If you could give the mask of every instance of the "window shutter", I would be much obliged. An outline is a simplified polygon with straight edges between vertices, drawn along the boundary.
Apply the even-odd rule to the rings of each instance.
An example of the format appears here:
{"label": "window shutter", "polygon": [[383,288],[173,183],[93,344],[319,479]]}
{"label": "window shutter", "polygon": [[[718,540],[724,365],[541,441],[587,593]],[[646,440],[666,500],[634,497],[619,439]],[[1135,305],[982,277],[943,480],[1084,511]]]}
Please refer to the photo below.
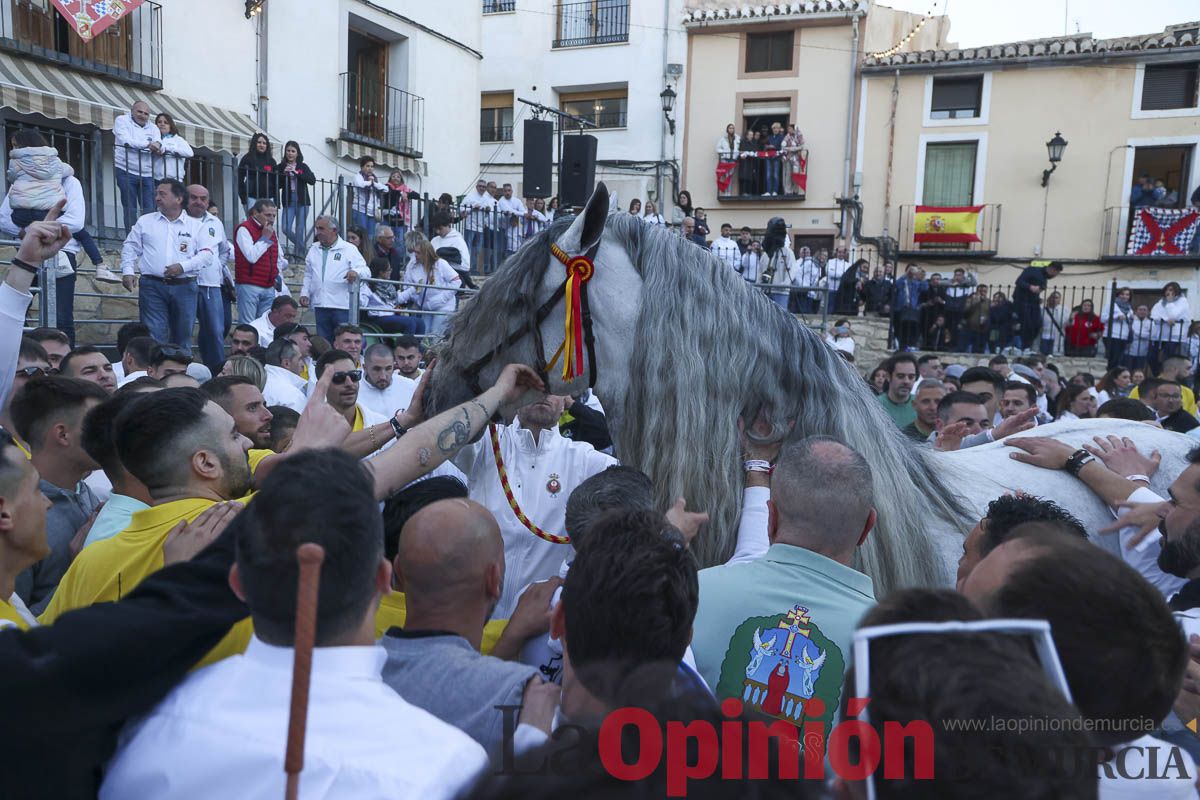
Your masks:
{"label": "window shutter", "polygon": [[931,101],[931,112],[949,112],[973,108],[975,116],[979,116],[980,110],[982,87],[982,76],[962,79],[934,79]]}
{"label": "window shutter", "polygon": [[1141,110],[1165,110],[1197,107],[1197,75],[1200,64],[1147,65],[1145,69],[1141,106]]}

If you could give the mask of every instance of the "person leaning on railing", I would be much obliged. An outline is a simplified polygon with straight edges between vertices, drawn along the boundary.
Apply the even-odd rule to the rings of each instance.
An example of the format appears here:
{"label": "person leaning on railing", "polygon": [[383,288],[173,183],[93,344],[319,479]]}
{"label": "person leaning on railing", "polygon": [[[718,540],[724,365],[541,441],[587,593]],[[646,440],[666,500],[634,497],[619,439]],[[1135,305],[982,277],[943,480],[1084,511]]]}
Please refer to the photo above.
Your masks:
{"label": "person leaning on railing", "polygon": [[117,116],[113,123],[114,149],[114,171],[122,205],[124,229],[129,231],[140,216],[155,211],[155,183],[153,171],[153,154],[161,151],[161,132],[150,120],[150,109],[147,103],[139,100],[132,105],[130,113]]}

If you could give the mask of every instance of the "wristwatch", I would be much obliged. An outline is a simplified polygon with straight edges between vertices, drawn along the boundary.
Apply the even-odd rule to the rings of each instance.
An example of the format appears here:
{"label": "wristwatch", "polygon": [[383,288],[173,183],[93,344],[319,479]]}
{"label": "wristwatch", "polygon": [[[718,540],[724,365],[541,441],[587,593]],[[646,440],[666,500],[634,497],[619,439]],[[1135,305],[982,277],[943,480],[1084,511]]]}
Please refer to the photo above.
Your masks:
{"label": "wristwatch", "polygon": [[397,439],[401,438],[409,430],[401,425],[395,417],[393,416],[389,421],[393,430],[394,434]]}
{"label": "wristwatch", "polygon": [[1095,457],[1085,449],[1078,449],[1066,461],[1063,468],[1072,475],[1077,477],[1083,466],[1095,460]]}

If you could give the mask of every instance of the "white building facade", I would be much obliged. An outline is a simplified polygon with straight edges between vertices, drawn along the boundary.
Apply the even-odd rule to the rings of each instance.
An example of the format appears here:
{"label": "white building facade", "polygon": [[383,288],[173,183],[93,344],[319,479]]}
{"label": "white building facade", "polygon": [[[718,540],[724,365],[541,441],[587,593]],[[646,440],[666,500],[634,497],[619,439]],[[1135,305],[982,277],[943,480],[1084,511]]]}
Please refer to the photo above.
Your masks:
{"label": "white building facade", "polygon": [[362,156],[373,156],[381,183],[393,168],[403,170],[406,184],[419,194],[469,183],[478,168],[479,141],[473,126],[462,121],[474,117],[479,99],[481,0],[443,0],[435,4],[393,0],[231,0],[147,2],[85,44],[47,0],[0,0],[0,108],[6,133],[32,125],[46,133],[83,182],[89,206],[89,226],[103,234],[119,235],[120,208],[112,175],[112,121],[138,99],[172,115],[194,152],[184,179],[206,184],[230,227],[243,218],[236,193],[236,166],[257,130],[268,134],[276,158],[282,160],[285,141],[296,140],[318,180],[312,191],[308,228],[318,212],[345,214],[349,194],[346,187]]}
{"label": "white building facade", "polygon": [[[679,188],[678,169],[682,152],[685,85],[686,37],[681,24],[682,0],[482,0],[482,46],[484,54],[480,77],[479,174],[487,180],[512,183],[516,194],[522,195],[523,122],[536,114],[520,98],[591,120],[597,127],[584,130],[597,138],[596,181],[604,181],[624,208],[632,198],[653,199],[662,211],[664,198],[669,208]],[[674,130],[664,113],[662,94],[669,86],[676,96],[670,118],[677,121]],[[565,120],[564,136],[578,131],[577,125]],[[473,188],[465,183],[457,193]],[[552,115],[543,113],[541,118],[553,121]]]}

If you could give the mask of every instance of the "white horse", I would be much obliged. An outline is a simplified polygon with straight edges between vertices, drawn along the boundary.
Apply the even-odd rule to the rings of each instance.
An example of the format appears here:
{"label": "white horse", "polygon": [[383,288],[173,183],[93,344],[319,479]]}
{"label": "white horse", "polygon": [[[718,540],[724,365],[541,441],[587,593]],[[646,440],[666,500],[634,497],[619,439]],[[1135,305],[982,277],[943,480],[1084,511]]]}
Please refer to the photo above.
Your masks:
{"label": "white horse", "polygon": [[[595,250],[593,278],[587,283],[596,360],[587,355],[582,377],[564,381],[557,367],[548,371],[549,389],[557,393],[581,391],[595,371],[593,388],[605,406],[619,459],[651,476],[663,508],[682,495],[690,508],[709,511],[711,522],[693,544],[702,564],[722,563],[732,553],[740,510],[743,479],[738,421],[765,416],[780,439],[793,421],[792,439],[818,434],[834,436],[863,454],[872,467],[878,526],[859,552],[856,566],[872,577],[877,595],[905,585],[949,584],[962,539],[988,501],[1011,488],[1034,489],[1052,483],[991,449],[938,458],[900,433],[855,370],[815,334],[744,281],[709,252],[665,230],[622,214],[610,215],[607,189],[600,183],[581,215],[558,221],[529,241],[486,282],[479,294],[452,319],[429,392],[434,413],[469,398],[480,386],[490,385],[506,363],[518,362],[541,367],[564,339],[564,302],[547,302],[564,282],[565,267],[550,249],[554,244],[570,258]],[[1064,503],[1070,508],[1087,508],[1083,494],[1079,503]]]}

